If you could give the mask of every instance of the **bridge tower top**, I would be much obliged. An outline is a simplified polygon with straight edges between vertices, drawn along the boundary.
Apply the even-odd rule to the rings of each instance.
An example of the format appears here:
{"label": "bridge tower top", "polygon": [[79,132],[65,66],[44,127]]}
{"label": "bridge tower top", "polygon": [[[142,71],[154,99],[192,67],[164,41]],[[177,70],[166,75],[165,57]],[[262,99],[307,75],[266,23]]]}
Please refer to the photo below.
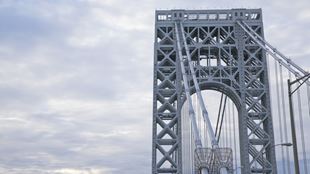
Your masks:
{"label": "bridge tower top", "polygon": [[181,20],[189,22],[203,22],[205,23],[219,21],[223,22],[234,21],[237,19],[241,19],[250,22],[261,22],[262,20],[262,10],[260,9],[249,9],[239,8],[237,9],[233,9],[211,10],[187,10],[183,9],[163,10],[156,10],[156,22],[159,23],[171,23],[171,21],[177,20]]}
{"label": "bridge tower top", "polygon": [[[155,14],[154,76],[153,125],[153,159],[152,168],[153,174],[166,173],[174,173],[179,174],[186,173],[187,165],[192,165],[182,162],[187,160],[188,155],[183,155],[182,149],[185,138],[182,138],[182,125],[185,121],[181,118],[182,101],[191,98],[187,93],[196,93],[199,99],[200,106],[204,106],[198,91],[209,89],[220,91],[231,98],[235,103],[238,109],[238,115],[240,154],[242,173],[277,173],[275,151],[267,145],[274,144],[274,140],[270,101],[268,74],[265,45],[254,41],[263,37],[262,9],[231,9],[209,10],[194,10],[176,9],[174,10],[157,10]],[[208,129],[209,137],[214,134]],[[252,30],[259,36],[252,36]],[[204,118],[208,117],[202,108]],[[213,128],[206,118],[209,127]],[[260,152],[265,152],[263,156]]]}

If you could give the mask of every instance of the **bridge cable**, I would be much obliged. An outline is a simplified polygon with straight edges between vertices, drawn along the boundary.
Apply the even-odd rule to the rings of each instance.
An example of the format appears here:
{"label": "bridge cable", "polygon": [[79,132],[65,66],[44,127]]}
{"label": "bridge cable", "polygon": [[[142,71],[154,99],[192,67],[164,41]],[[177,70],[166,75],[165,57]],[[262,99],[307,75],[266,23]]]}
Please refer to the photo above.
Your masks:
{"label": "bridge cable", "polygon": [[224,119],[224,131],[225,135],[224,133],[225,142],[225,146],[223,147],[228,147],[229,146],[228,143],[228,113],[227,115],[228,107],[229,106],[226,102],[227,106],[226,109],[224,111],[224,116],[225,114]]}
{"label": "bridge cable", "polygon": [[197,99],[197,95],[193,94],[194,100],[194,105],[196,113],[197,123],[198,129],[200,133],[201,137],[201,141],[203,142],[203,132],[201,130],[201,121],[200,116],[201,118],[200,114],[199,107]]}
{"label": "bridge cable", "polygon": [[[205,147],[208,147],[209,145],[208,138],[209,140],[208,135],[206,132],[204,136],[205,136],[205,140],[204,138],[205,142]],[[205,122],[203,122],[204,128],[204,132],[208,131],[207,130],[207,126]]]}
{"label": "bridge cable", "polygon": [[307,90],[307,96],[308,110],[308,114],[310,118],[310,88],[307,84],[306,88]]}
{"label": "bridge cable", "polygon": [[[223,120],[221,132],[222,132],[221,135],[223,136],[221,136],[219,141],[221,141],[222,138],[223,143],[223,147],[227,147],[226,140],[226,112],[225,114],[226,110],[226,107],[223,109]],[[226,104],[224,105],[226,106]]]}
{"label": "bridge cable", "polygon": [[[291,72],[298,77],[308,74],[308,73],[296,64],[290,59],[280,52],[270,44],[266,41],[258,34],[248,25],[243,21],[237,21],[237,23],[253,40],[262,48],[267,52],[275,59],[284,66]],[[306,81],[307,84],[310,85],[310,81]],[[293,68],[290,66],[291,64],[293,67]],[[284,59],[285,61],[281,60]],[[299,73],[300,71],[301,73],[301,74]]]}
{"label": "bridge cable", "polygon": [[[184,164],[190,164],[190,145],[191,141],[190,143],[191,135],[191,124],[185,124],[187,132],[186,135],[187,133],[188,138],[186,138],[185,149],[186,154],[184,156],[188,157],[184,159],[186,159],[186,163]],[[186,117],[189,110],[188,109],[188,105],[186,105],[185,108],[185,112],[184,117],[189,120],[187,121],[190,122],[190,118]],[[188,172],[189,174],[190,170],[190,165],[184,165],[186,166],[185,171],[186,172]]]}
{"label": "bridge cable", "polygon": [[232,147],[232,138],[231,123],[231,103],[229,99],[228,104],[229,102],[228,106],[229,110],[228,108],[228,117],[227,115],[228,119],[228,126],[229,140],[229,147],[233,148]]}
{"label": "bridge cable", "polygon": [[195,109],[197,116],[197,121],[198,129],[200,132],[202,137],[201,127],[200,122],[199,112],[200,114],[199,110],[198,106],[199,108],[197,101],[197,95],[193,95],[194,97],[194,103]]}
{"label": "bridge cable", "polygon": [[218,132],[219,124],[221,113],[223,98],[223,92],[221,95],[220,104],[218,112],[217,123],[216,122],[215,136],[217,136]]}
{"label": "bridge cable", "polygon": [[[284,124],[284,138],[285,142],[288,142],[288,138],[287,125],[286,108],[285,100],[284,95],[284,89],[283,85],[284,86],[283,82],[282,78],[283,79],[282,65],[280,62],[279,66],[280,65],[279,67],[280,71],[280,82],[281,82],[280,86],[281,92],[282,105],[283,113],[282,111],[284,118],[283,120]],[[287,162],[288,172],[290,174],[291,172],[290,157],[289,150],[290,149],[286,148],[286,155],[287,159],[286,157]]]}
{"label": "bridge cable", "polygon": [[307,160],[307,156],[305,146],[304,128],[303,121],[303,117],[301,103],[300,89],[297,90],[298,106],[299,116],[300,126],[302,147],[303,159],[304,165],[304,169],[305,173],[309,174],[308,173]]}
{"label": "bridge cable", "polygon": [[184,61],[183,59],[181,46],[180,41],[178,28],[176,22],[175,24],[175,28],[177,44],[178,55],[181,67],[182,74],[186,97],[188,101],[189,109],[189,113],[194,131],[196,137],[195,138],[195,145],[198,147],[202,147],[201,137],[200,136],[199,131],[197,127],[197,124],[195,111],[194,111],[192,102],[189,89],[189,83],[187,78],[187,74],[185,70]]}
{"label": "bridge cable", "polygon": [[235,169],[237,173],[237,150],[236,135],[236,127],[235,122],[236,124],[235,119],[235,108],[233,108],[232,117],[233,115],[233,126],[234,132],[233,130],[234,138],[234,151],[235,151],[234,155],[235,161],[234,159],[235,163]]}
{"label": "bridge cable", "polygon": [[[196,147],[194,144],[194,141],[192,141],[191,146],[191,168],[192,174],[194,169],[194,165],[195,159],[194,161],[195,156],[194,158],[195,154],[194,156]],[[194,135],[192,133],[192,139],[194,139]]]}
{"label": "bridge cable", "polygon": [[272,50],[274,54],[271,54],[273,55],[275,54],[278,55],[288,63],[288,65],[291,65],[299,71],[305,75],[308,73],[300,67],[298,65],[291,61],[291,59],[290,59],[283,54],[275,48],[263,38],[258,34],[248,25],[243,21],[241,21],[242,25],[243,23],[245,27],[256,36],[253,38],[259,39],[266,47],[267,48],[268,48]]}
{"label": "bridge cable", "polygon": [[[203,113],[204,120],[207,124],[208,128],[208,132],[210,136],[211,140],[212,147],[218,147],[218,143],[216,140],[213,128],[209,117],[208,112],[204,103],[201,92],[196,76],[193,65],[192,64],[191,56],[189,52],[189,48],[188,48],[185,36],[183,26],[181,21],[180,24],[180,30],[183,38],[183,42],[185,49],[186,55],[188,62],[193,82],[194,82],[194,84],[197,96],[198,96],[199,104]],[[175,24],[177,28],[177,23],[175,23]]]}
{"label": "bridge cable", "polygon": [[221,119],[219,131],[217,139],[217,142],[219,142],[221,136],[222,124],[223,126],[224,113],[226,106],[227,95],[226,97],[225,95],[223,110],[222,109]]}
{"label": "bridge cable", "polygon": [[226,115],[224,119],[225,119],[226,125],[225,123],[226,127],[225,125],[226,139],[226,146],[224,147],[229,147],[229,125],[228,121],[229,115],[228,113],[229,109],[228,110],[229,105],[228,101],[230,100],[227,101],[227,106],[225,111],[225,115]]}
{"label": "bridge cable", "polygon": [[[281,143],[285,143],[283,141],[283,134],[282,121],[282,117],[283,115],[281,113],[280,98],[279,83],[278,66],[278,62],[274,60],[275,69],[276,85],[276,91],[278,112],[279,118],[280,134],[280,139]],[[283,166],[283,173],[286,174],[285,155],[284,157],[284,148],[285,147],[281,146],[282,164],[283,162],[282,168]]]}
{"label": "bridge cable", "polygon": [[[291,79],[291,73],[292,73],[297,77],[295,78],[300,78],[303,76],[308,74],[308,72],[307,72],[300,67],[285,56],[280,52],[276,50],[277,49],[273,47],[258,34],[248,25],[243,21],[237,21],[237,23],[253,40],[262,48],[272,56],[276,60],[282,65],[286,67],[289,72],[289,79]],[[307,79],[306,81],[303,81],[308,85],[310,85],[310,83]],[[309,102],[308,103],[308,108],[309,107]],[[309,113],[310,112],[310,108],[307,109],[309,109]],[[301,75],[298,73],[301,72]],[[308,101],[309,101],[309,97],[308,96]],[[309,92],[308,88],[307,89]]]}
{"label": "bridge cable", "polygon": [[234,132],[233,127],[231,123],[232,119],[232,112],[233,106],[233,102],[230,100],[231,105],[230,106],[229,120],[230,130],[229,128],[230,132],[230,140],[231,148],[233,148],[233,138],[232,140],[233,136],[233,130]]}

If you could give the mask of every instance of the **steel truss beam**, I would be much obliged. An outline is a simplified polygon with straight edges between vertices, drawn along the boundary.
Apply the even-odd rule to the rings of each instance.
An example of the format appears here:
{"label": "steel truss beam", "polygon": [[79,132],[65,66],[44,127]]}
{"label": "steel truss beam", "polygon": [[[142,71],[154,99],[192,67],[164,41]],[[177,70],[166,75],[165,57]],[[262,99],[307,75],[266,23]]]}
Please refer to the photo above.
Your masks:
{"label": "steel truss beam", "polygon": [[[185,94],[184,87],[182,83],[182,74],[179,60],[177,58],[176,41],[174,29],[174,24],[175,20],[182,20],[189,53],[193,62],[195,74],[201,89],[211,89],[221,91],[230,97],[237,106],[239,114],[239,120],[241,168],[243,174],[254,173],[277,173],[275,155],[274,149],[270,148],[274,143],[272,120],[271,114],[269,89],[266,58],[265,51],[255,42],[251,38],[236,21],[243,20],[263,38],[263,27],[261,9],[234,9],[230,10],[174,10],[156,11],[154,55],[154,86],[153,109],[153,147],[152,174],[169,173],[175,173],[182,174],[182,150],[181,109],[183,104],[186,99]],[[188,76],[189,82],[190,94],[195,93],[193,78]]]}

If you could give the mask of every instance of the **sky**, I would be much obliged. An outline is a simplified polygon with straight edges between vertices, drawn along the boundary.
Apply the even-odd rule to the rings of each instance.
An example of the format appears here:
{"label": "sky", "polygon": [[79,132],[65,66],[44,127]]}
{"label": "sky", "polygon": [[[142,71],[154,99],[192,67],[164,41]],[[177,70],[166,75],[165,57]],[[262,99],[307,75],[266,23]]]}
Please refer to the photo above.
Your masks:
{"label": "sky", "polygon": [[191,9],[262,8],[265,29],[265,38],[307,70],[310,66],[308,59],[310,52],[309,38],[310,34],[310,0],[297,0],[293,2],[288,0],[232,0],[136,0],[132,1],[120,0],[0,0],[0,173],[13,174],[114,174],[118,173],[133,174],[146,174],[151,172],[152,107],[154,20],[155,9],[172,9],[176,8]]}

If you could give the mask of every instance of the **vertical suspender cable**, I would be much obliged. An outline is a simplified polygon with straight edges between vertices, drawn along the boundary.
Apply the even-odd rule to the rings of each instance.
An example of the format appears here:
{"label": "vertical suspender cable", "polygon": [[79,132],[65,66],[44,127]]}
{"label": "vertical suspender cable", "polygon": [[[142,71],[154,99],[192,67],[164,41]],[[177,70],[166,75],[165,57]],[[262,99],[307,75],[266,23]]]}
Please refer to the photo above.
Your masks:
{"label": "vertical suspender cable", "polygon": [[218,132],[218,128],[220,120],[222,106],[223,98],[223,92],[221,95],[220,104],[218,112],[217,123],[216,122],[215,136],[217,136]]}
{"label": "vertical suspender cable", "polygon": [[189,124],[189,128],[190,132],[189,130],[189,135],[188,150],[188,161],[189,162],[188,165],[189,163],[188,168],[189,173],[191,173],[191,159],[192,161],[191,156],[191,152],[192,154],[191,149],[192,135],[192,124]]}
{"label": "vertical suspender cable", "polygon": [[[195,106],[197,118],[198,124],[197,122],[198,125],[198,129],[200,133],[201,131],[200,119],[199,115],[200,111],[199,113],[199,108],[197,100],[197,95],[194,95],[195,102]],[[201,135],[202,137],[202,132]]]}
{"label": "vertical suspender cable", "polygon": [[228,112],[229,110],[228,115],[228,124],[229,138],[229,147],[232,148],[233,148],[232,145],[232,136],[231,121],[231,112],[232,114],[231,109],[232,109],[231,102],[232,104],[231,100],[229,100],[229,106],[228,104],[229,108]]}
{"label": "vertical suspender cable", "polygon": [[226,112],[226,105],[224,110],[223,108],[223,121],[221,130],[222,132],[222,136],[221,136],[223,143],[223,147],[226,147],[227,146],[226,139],[226,129],[225,131],[226,127],[226,124],[225,126],[226,122],[226,115],[225,110]]}
{"label": "vertical suspender cable", "polygon": [[224,121],[224,131],[225,135],[224,133],[225,137],[224,135],[225,141],[225,145],[226,143],[225,147],[228,147],[228,121],[227,116],[228,118],[227,110],[228,112],[228,105],[229,107],[228,103],[227,106],[225,110],[224,111],[224,116],[225,114]]}
{"label": "vertical suspender cable", "polygon": [[[308,85],[306,85],[307,95],[308,111],[308,115],[310,116],[310,90]],[[307,162],[308,164],[308,161]]]}
{"label": "vertical suspender cable", "polygon": [[201,139],[204,135],[204,132],[202,131],[201,120],[201,113],[199,109],[199,104],[197,100],[197,95],[195,95],[196,104],[196,108],[197,112],[195,113],[197,113],[198,123],[198,127],[199,131],[201,134]]}
{"label": "vertical suspender cable", "polygon": [[[186,127],[186,137],[185,142],[186,140],[185,146],[186,144],[185,148],[186,156],[186,163],[184,164],[190,164],[188,163],[189,161],[189,142],[190,136],[189,131],[190,121],[188,117],[186,117],[188,111],[186,107],[188,106],[184,106],[185,108],[185,112],[184,116],[186,120],[187,121],[185,125]],[[188,166],[190,165],[186,165],[186,171],[188,171]]]}
{"label": "vertical suspender cable", "polygon": [[226,130],[227,134],[226,132],[227,140],[227,146],[225,147],[230,147],[231,143],[230,145],[230,136],[229,125],[230,125],[229,121],[230,103],[228,99],[227,103],[226,116]]}
{"label": "vertical suspender cable", "polygon": [[[283,141],[283,133],[282,122],[282,118],[280,102],[280,97],[279,86],[278,69],[278,65],[277,61],[274,61],[275,67],[276,84],[276,88],[277,102],[278,112],[279,118],[280,134],[280,139],[281,143],[285,143]],[[283,173],[286,174],[286,167],[285,162],[284,149],[282,145],[281,147],[282,163],[283,169]]]}
{"label": "vertical suspender cable", "polygon": [[235,163],[235,169],[237,174],[237,150],[236,135],[236,127],[235,123],[236,125],[235,118],[235,109],[233,106],[232,118],[233,116],[233,128],[234,132],[233,130],[234,138],[234,153],[235,151],[234,155],[235,161],[234,159]]}
{"label": "vertical suspender cable", "polygon": [[227,106],[227,110],[226,114],[228,115],[226,115],[227,121],[227,126],[226,124],[227,128],[226,131],[227,129],[227,146],[225,147],[231,147],[230,136],[230,117],[229,119],[230,115],[230,102],[229,101],[231,100],[228,100]]}
{"label": "vertical suspender cable", "polygon": [[300,123],[301,138],[302,146],[303,155],[304,169],[305,173],[308,174],[307,159],[306,151],[305,147],[304,130],[303,121],[303,117],[301,103],[300,89],[297,90],[298,104],[299,117]]}
{"label": "vertical suspender cable", "polygon": [[186,119],[188,118],[185,116],[186,110],[185,112],[186,108],[187,105],[184,105],[182,109],[182,138],[183,144],[182,149],[183,155],[184,153],[182,160],[184,165],[183,166],[183,171],[186,172],[187,172],[187,165],[185,164],[189,164],[187,162],[188,158],[187,151],[188,150],[187,145],[187,141],[189,138],[187,133],[187,129],[188,121]]}
{"label": "vertical suspender cable", "polygon": [[209,137],[208,139],[207,126],[205,122],[204,123],[204,131],[206,132],[205,137],[205,143],[206,147],[209,147],[209,142],[208,141]]}
{"label": "vertical suspender cable", "polygon": [[[190,141],[191,137],[189,136],[191,136],[190,131],[190,126],[191,126],[190,122],[190,118],[186,117],[186,119],[188,122],[188,124],[186,124],[187,130],[187,137],[188,137],[186,141],[186,148],[187,156],[186,154],[187,161],[186,161],[187,163],[185,164],[189,164],[187,166],[187,172],[189,172],[190,168],[189,169],[190,164],[189,166],[190,162]],[[186,107],[185,116],[187,116],[188,110],[188,104]]]}
{"label": "vertical suspender cable", "polygon": [[308,108],[308,112],[310,118],[310,89],[308,85],[306,86],[307,92],[307,98]]}
{"label": "vertical suspender cable", "polygon": [[[299,78],[303,75],[309,74],[308,73],[296,64],[290,60],[290,59],[280,52],[276,50],[277,49],[273,47],[258,34],[248,25],[243,21],[237,21],[237,24],[248,34],[249,34],[252,39],[258,44],[273,57],[281,64],[289,70],[289,79],[291,79],[291,72],[296,76]],[[308,100],[309,102],[309,88],[307,85],[307,90]],[[310,116],[310,105],[308,101],[308,110]],[[310,85],[310,81],[307,80],[305,84]],[[288,163],[288,167],[290,168],[290,163]],[[283,106],[283,110],[285,110],[284,108]],[[289,169],[289,173],[291,172]],[[282,83],[281,87],[283,85]],[[283,94],[282,97],[284,97]],[[286,112],[282,113],[285,114],[285,113]],[[300,74],[301,72],[301,76]]]}
{"label": "vertical suspender cable", "polygon": [[[192,151],[192,147],[193,141],[196,141],[194,140],[193,139],[193,130],[194,132],[193,124],[190,124],[190,131],[191,129],[190,133],[190,137],[189,148],[189,158],[190,156],[189,161],[190,164],[189,167],[190,174],[191,174],[192,170],[192,159],[193,161],[192,156],[193,152]],[[195,111],[195,115],[196,117],[196,113]]]}
{"label": "vertical suspender cable", "polygon": [[224,115],[224,111],[226,107],[226,104],[227,96],[225,96],[223,109],[221,119],[219,130],[219,132],[217,138],[217,142],[219,142],[221,136],[221,132],[222,128]]}
{"label": "vertical suspender cable", "polygon": [[[288,142],[287,124],[286,118],[287,120],[286,113],[286,109],[284,95],[284,88],[283,90],[284,86],[282,78],[283,79],[282,65],[280,64],[279,63],[280,71],[280,81],[281,81],[280,85],[282,100],[282,106],[283,112],[282,112],[284,117],[283,122],[284,122],[283,126],[284,124],[284,136],[285,142]],[[286,148],[286,155],[288,171],[289,174],[291,173],[290,158],[289,150],[290,149]]]}
{"label": "vertical suspender cable", "polygon": [[[182,119],[181,124],[181,128],[182,132],[181,130],[182,143],[182,147],[181,151],[182,149],[182,154],[186,154],[184,152],[184,129],[185,131],[184,126],[184,122],[183,115],[184,117],[183,113],[184,115],[183,108],[181,111],[181,121]],[[183,163],[184,163],[184,157],[183,155],[182,162]],[[184,166],[183,164],[182,168],[183,172],[184,170]]]}
{"label": "vertical suspender cable", "polygon": [[[192,166],[191,164],[192,170],[191,169],[192,173],[193,174],[194,174],[194,161],[195,163],[194,159],[196,146],[195,145],[193,141],[192,143],[192,148],[191,146],[192,150],[191,154],[192,160],[191,159]],[[194,134],[192,134],[193,140],[194,138]]]}

